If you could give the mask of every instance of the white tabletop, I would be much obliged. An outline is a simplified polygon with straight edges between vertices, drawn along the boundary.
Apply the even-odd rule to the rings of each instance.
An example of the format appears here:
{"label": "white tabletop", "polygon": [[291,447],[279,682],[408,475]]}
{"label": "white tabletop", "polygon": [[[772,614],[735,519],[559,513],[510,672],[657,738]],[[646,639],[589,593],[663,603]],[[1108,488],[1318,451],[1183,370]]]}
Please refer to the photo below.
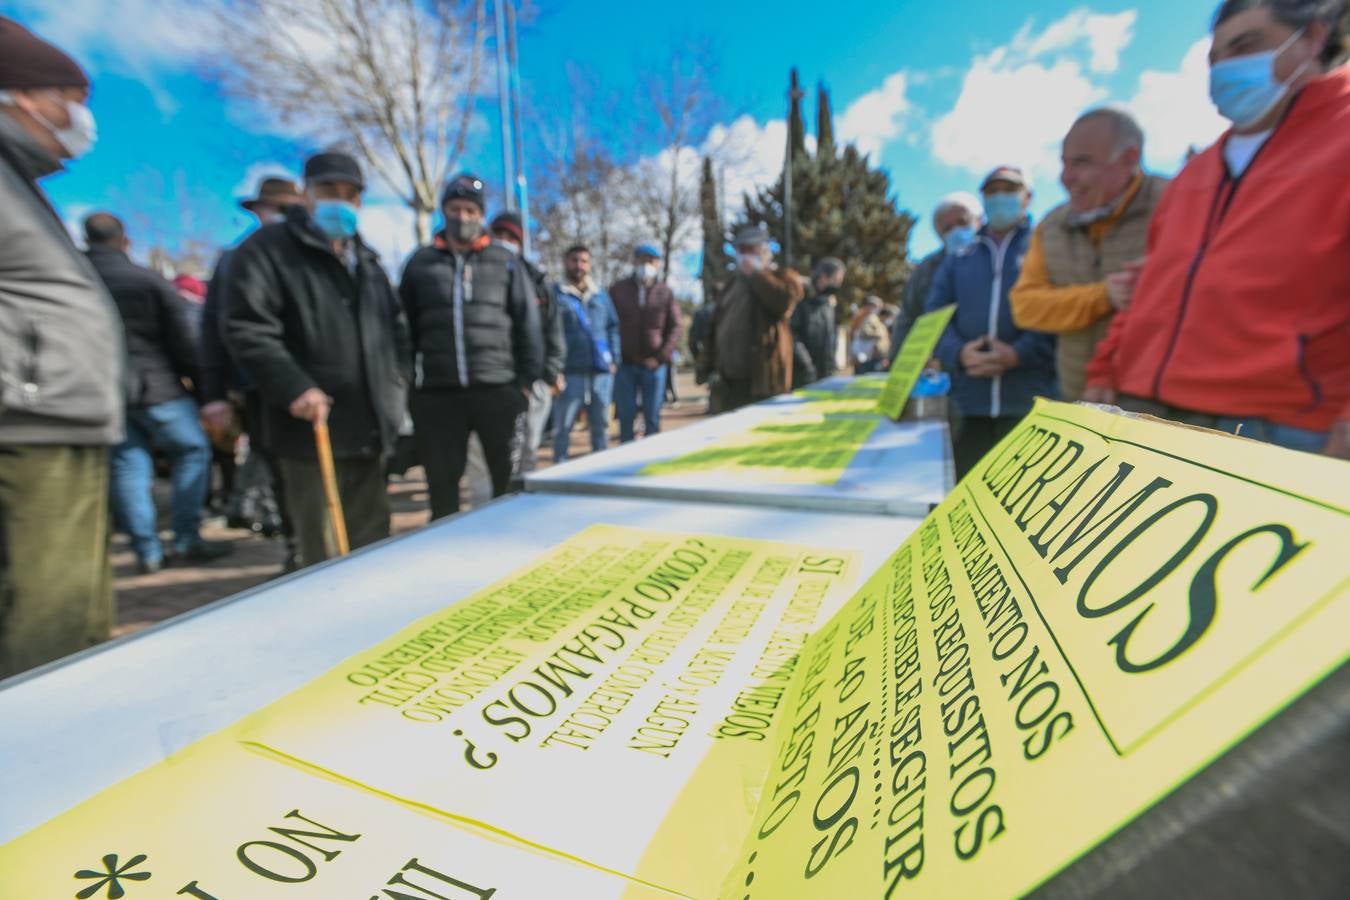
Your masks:
{"label": "white tabletop", "polygon": [[194,741],[231,724],[313,679],[349,656],[383,640],[415,620],[462,599],[527,564],[533,557],[595,523],[814,544],[860,552],[859,584],[920,524],[917,519],[784,511],[771,509],[536,494],[518,495],[237,596],[220,601],[137,634],[0,683],[0,844],[13,838]]}
{"label": "white tabletop", "polygon": [[[854,454],[838,479],[830,483],[797,483],[749,477],[744,469],[696,470],[655,474],[642,471],[653,464],[668,463],[713,446],[740,439],[757,427],[799,415],[809,401],[799,395],[786,395],[727,414],[713,417],[692,426],[646,438],[596,454],[590,454],[525,477],[526,491],[678,500],[881,515],[923,516],[945,498],[953,483],[949,435],[945,421],[894,422],[877,415],[875,428]],[[811,390],[838,394],[858,379],[838,377],[812,385]],[[871,418],[867,415],[842,414],[852,418]]]}

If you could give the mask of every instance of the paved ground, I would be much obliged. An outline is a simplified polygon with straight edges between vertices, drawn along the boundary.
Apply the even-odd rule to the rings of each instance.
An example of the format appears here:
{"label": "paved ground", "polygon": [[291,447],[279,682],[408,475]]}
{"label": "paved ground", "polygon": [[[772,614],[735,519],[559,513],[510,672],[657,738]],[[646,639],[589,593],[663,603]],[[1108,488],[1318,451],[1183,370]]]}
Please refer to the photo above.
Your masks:
{"label": "paved ground", "polygon": [[[202,530],[205,538],[232,542],[235,552],[214,564],[199,566],[171,566],[154,575],[137,575],[135,558],[124,535],[114,537],[113,560],[119,620],[113,635],[124,636],[173,616],[253,587],[280,575],[285,552],[281,542],[256,536],[247,531],[226,529],[222,520],[213,520]],[[429,517],[426,487],[419,467],[389,485],[393,513],[392,528],[396,535],[425,525]],[[676,407],[665,407],[662,417],[662,429],[676,429],[697,422],[706,412],[706,393],[693,384],[692,374],[682,373],[678,382],[681,403]],[[584,455],[589,449],[589,436],[583,429],[572,432],[572,456]],[[551,448],[545,447],[540,452],[541,466],[552,464]],[[616,430],[611,426],[611,443],[617,443]]]}

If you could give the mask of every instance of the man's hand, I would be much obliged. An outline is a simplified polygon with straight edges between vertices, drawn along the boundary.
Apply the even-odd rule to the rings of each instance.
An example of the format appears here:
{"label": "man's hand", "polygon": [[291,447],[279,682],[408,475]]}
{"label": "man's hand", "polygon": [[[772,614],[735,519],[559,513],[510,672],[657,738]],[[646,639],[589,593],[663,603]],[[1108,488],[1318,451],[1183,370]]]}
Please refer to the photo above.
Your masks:
{"label": "man's hand", "polygon": [[203,406],[200,411],[201,418],[207,422],[212,428],[220,432],[226,431],[232,427],[235,419],[234,407],[226,401],[214,401]]}
{"label": "man's hand", "polygon": [[662,367],[664,364],[657,359],[652,357],[649,357],[643,361],[643,365],[649,370],[654,370]]}
{"label": "man's hand", "polygon": [[561,395],[564,391],[566,387],[566,378],[560,373],[550,387],[550,393],[555,398]]}
{"label": "man's hand", "polygon": [[332,398],[318,388],[309,388],[289,404],[289,413],[296,418],[315,423],[326,422],[333,403]]}
{"label": "man's hand", "polygon": [[1323,451],[1325,455],[1350,461],[1350,419],[1343,419],[1333,423],[1329,439]]}
{"label": "man's hand", "polygon": [[977,374],[973,370],[984,365],[986,353],[984,349],[987,339],[982,337],[965,343],[959,355],[959,361],[969,374]]}
{"label": "man's hand", "polygon": [[996,338],[991,338],[991,348],[989,355],[993,358],[993,362],[998,366],[1000,375],[1017,367],[1020,363],[1020,358],[1013,346]]}
{"label": "man's hand", "polygon": [[1111,405],[1115,405],[1117,400],[1117,393],[1114,388],[1106,385],[1087,385],[1081,398],[1083,402]]}
{"label": "man's hand", "polygon": [[1109,301],[1117,311],[1123,311],[1129,307],[1142,270],[1146,259],[1141,258],[1124,264],[1120,271],[1108,275],[1105,282]]}

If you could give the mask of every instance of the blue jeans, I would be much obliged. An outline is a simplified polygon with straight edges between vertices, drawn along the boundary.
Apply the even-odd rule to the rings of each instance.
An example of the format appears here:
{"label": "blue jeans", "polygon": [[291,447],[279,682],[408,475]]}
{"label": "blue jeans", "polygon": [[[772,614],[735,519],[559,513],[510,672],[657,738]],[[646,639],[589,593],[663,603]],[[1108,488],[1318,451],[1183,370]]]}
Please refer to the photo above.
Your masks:
{"label": "blue jeans", "polygon": [[634,440],[634,422],[640,390],[645,427],[645,435],[649,437],[660,432],[660,412],[664,400],[665,366],[650,370],[645,365],[621,364],[618,369],[614,386],[616,410],[618,418],[621,444]]}
{"label": "blue jeans", "polygon": [[613,395],[614,377],[609,374],[593,374],[565,373],[566,385],[562,393],[555,399],[553,413],[554,443],[554,461],[559,463],[568,459],[571,431],[583,406],[587,409],[592,452],[600,452],[608,447],[609,406]]}
{"label": "blue jeans", "polygon": [[1220,416],[1176,408],[1154,401],[1126,395],[1120,397],[1118,403],[1124,409],[1195,426],[1232,434],[1293,450],[1321,454],[1330,438],[1330,434],[1279,424],[1263,418]]}
{"label": "blue jeans", "polygon": [[181,551],[198,541],[202,509],[209,487],[211,452],[208,440],[199,422],[197,403],[187,396],[165,403],[127,410],[127,436],[124,442],[113,449],[111,457],[111,497],[114,516],[120,528],[130,536],[134,550],[142,561],[162,561],[163,553],[156,526],[156,512],[152,492],[154,475],[152,449],[158,449],[167,455],[171,464],[171,514],[175,549]]}

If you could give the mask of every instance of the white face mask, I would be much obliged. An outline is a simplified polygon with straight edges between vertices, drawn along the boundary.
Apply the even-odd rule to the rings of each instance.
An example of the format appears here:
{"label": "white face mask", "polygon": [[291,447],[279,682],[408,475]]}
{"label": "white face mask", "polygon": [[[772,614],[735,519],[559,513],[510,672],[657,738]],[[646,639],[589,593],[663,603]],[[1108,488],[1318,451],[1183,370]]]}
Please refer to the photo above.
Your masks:
{"label": "white face mask", "polygon": [[[91,150],[97,139],[97,127],[93,114],[87,106],[81,103],[64,99],[58,93],[57,98],[64,106],[67,112],[69,123],[65,128],[58,127],[40,114],[32,113],[33,117],[52,133],[53,137],[62,147],[70,159],[75,159],[83,156]],[[13,103],[12,95],[7,91],[0,91],[0,101]]]}
{"label": "white face mask", "polygon": [[634,276],[640,281],[646,283],[651,283],[656,280],[658,273],[657,265],[650,263],[635,265],[634,270]]}
{"label": "white face mask", "polygon": [[764,266],[764,258],[759,252],[737,253],[737,267],[743,273],[748,274],[752,274],[761,270]]}

